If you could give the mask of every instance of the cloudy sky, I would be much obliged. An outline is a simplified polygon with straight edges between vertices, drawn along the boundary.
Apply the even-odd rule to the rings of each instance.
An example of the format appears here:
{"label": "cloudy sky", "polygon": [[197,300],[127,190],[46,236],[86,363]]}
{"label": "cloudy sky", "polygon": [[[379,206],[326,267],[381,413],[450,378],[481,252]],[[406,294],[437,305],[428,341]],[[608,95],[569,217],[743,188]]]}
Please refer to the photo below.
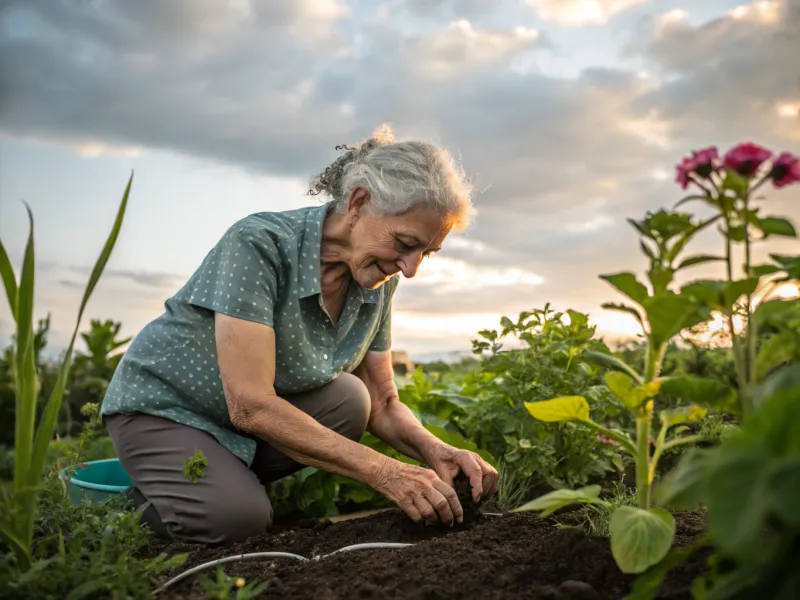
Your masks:
{"label": "cloudy sky", "polygon": [[[20,263],[27,227],[22,199],[32,205],[37,225],[37,313],[53,313],[53,345],[62,344],[71,328],[88,273],[106,237],[130,170],[136,175],[122,236],[86,317],[120,319],[129,335],[161,313],[164,300],[181,286],[231,222],[255,211],[290,209],[320,200],[304,195],[309,178],[337,156],[334,145],[357,142],[382,122],[392,123],[398,137],[438,140],[458,155],[475,185],[477,217],[470,231],[450,237],[441,256],[425,261],[416,279],[401,283],[394,308],[394,347],[419,354],[466,349],[478,328],[495,327],[500,317],[546,304],[589,312],[603,334],[624,335],[636,330],[631,321],[600,309],[600,303],[619,299],[597,274],[643,268],[636,236],[625,220],[674,203],[683,193],[673,182],[673,164],[692,148],[750,140],[800,154],[800,1],[684,0],[8,0],[0,14],[0,235],[16,266]],[[800,185],[769,196],[765,210],[800,221]],[[716,251],[720,242],[712,233],[698,241],[697,250]],[[0,307],[0,337],[13,329],[6,305]],[[770,246],[787,251],[796,241]],[[716,275],[697,268],[693,276]]]}

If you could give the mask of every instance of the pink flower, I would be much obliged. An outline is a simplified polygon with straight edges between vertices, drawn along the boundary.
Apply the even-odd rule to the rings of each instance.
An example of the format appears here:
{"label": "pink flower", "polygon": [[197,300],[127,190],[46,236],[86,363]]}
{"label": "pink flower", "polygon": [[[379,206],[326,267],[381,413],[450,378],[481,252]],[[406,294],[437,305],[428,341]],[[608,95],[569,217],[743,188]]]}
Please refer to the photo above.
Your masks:
{"label": "pink flower", "polygon": [[681,162],[676,167],[677,172],[676,181],[684,190],[692,180],[690,176],[693,172],[705,179],[709,177],[713,171],[719,167],[719,157],[717,147],[709,147],[704,149],[692,152],[692,156],[683,158]]}
{"label": "pink flower", "polygon": [[692,153],[692,158],[695,164],[695,172],[703,178],[708,178],[715,169],[719,168],[719,156],[717,148],[713,146]]}
{"label": "pink flower", "polygon": [[800,182],[800,159],[797,157],[787,152],[782,152],[773,163],[769,176],[773,181],[773,185],[778,188],[794,183]]}
{"label": "pink flower", "polygon": [[756,144],[747,142],[740,144],[729,150],[724,159],[724,166],[733,170],[746,177],[750,177],[755,174],[759,167],[768,159],[772,156],[772,152]]}

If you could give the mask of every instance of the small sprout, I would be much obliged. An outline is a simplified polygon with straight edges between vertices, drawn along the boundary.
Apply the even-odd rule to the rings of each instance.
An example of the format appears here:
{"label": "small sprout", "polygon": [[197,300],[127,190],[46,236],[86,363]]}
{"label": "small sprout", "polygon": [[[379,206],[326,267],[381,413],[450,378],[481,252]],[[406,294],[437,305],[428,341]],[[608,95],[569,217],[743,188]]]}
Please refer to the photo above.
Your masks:
{"label": "small sprout", "polygon": [[195,454],[192,457],[188,458],[184,464],[183,471],[184,476],[191,480],[193,484],[196,483],[197,479],[205,476],[204,470],[208,463],[208,461],[201,450],[197,450]]}

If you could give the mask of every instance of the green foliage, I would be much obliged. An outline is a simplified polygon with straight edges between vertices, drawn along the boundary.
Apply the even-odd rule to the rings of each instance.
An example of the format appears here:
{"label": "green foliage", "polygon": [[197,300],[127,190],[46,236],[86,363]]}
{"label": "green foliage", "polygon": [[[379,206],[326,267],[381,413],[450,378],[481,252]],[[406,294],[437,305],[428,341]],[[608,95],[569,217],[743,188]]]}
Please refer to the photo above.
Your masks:
{"label": "green foliage", "polygon": [[728,436],[716,447],[692,450],[683,457],[674,471],[656,487],[656,497],[666,505],[679,509],[705,506],[708,513],[707,523],[709,540],[717,552],[720,566],[709,574],[706,581],[696,583],[696,588],[704,590],[704,598],[711,600],[758,597],[782,599],[794,598],[800,588],[800,574],[796,567],[800,558],[800,505],[797,501],[800,490],[800,362],[794,362],[775,373],[759,388],[754,411],[738,431]]}
{"label": "green foliage", "polygon": [[138,513],[131,512],[119,497],[106,501],[71,505],[67,500],[57,475],[54,471],[45,481],[45,485],[39,496],[39,510],[36,518],[32,549],[33,565],[27,572],[21,569],[13,554],[0,543],[0,597],[36,600],[53,600],[108,597],[143,599],[152,598],[152,591],[158,584],[158,576],[167,571],[178,567],[186,560],[186,555],[162,555],[148,559],[138,558],[137,554],[151,539],[151,533],[140,525]]}
{"label": "green foliage", "polygon": [[197,450],[194,455],[188,458],[185,462],[183,468],[183,475],[193,483],[196,483],[197,479],[205,476],[205,468],[208,464],[208,460],[201,450]]}
{"label": "green foliage", "polygon": [[58,379],[36,426],[37,400],[40,384],[36,369],[35,339],[32,321],[34,298],[34,227],[33,216],[27,204],[30,228],[18,285],[5,250],[0,251],[0,269],[10,308],[16,324],[15,349],[13,365],[15,396],[15,463],[13,489],[6,501],[7,509],[0,518],[0,534],[11,546],[21,569],[26,570],[31,566],[32,557],[30,552],[38,496],[36,491],[40,485],[50,442],[54,432],[69,371],[72,352],[83,312],[115,245],[124,217],[133,176],[132,174],[124,193],[113,228],[91,274],[81,302],[71,340],[58,372]]}
{"label": "green foliage", "polygon": [[[631,425],[630,418],[605,384],[601,370],[585,359],[590,351],[610,355],[601,341],[593,339],[595,328],[589,325],[587,316],[573,311],[558,313],[547,307],[521,313],[515,322],[506,317],[501,324],[501,329],[480,331],[480,339],[473,341],[474,351],[482,356],[480,367],[467,376],[460,393],[475,399],[475,403],[458,421],[466,436],[498,458],[503,470],[523,489],[516,497],[525,502],[543,491],[603,481],[619,472],[622,466],[615,448],[602,440],[597,434],[570,423],[544,423],[527,418],[526,404],[537,403],[553,396],[582,394],[588,401],[590,414],[594,419],[623,427]],[[508,340],[516,342],[516,348],[503,349]]]}
{"label": "green foliage", "polygon": [[[608,387],[635,419],[635,439],[590,417],[588,399],[572,391],[524,405],[532,417],[544,423],[571,422],[598,432],[617,442],[635,460],[637,507],[620,507],[611,514],[610,529],[612,551],[620,569],[627,573],[641,573],[660,562],[670,550],[675,527],[673,517],[661,508],[651,508],[651,488],[663,452],[702,440],[698,435],[681,435],[688,425],[707,416],[700,403],[720,411],[744,413],[756,403],[752,393],[756,377],[757,322],[752,316],[752,296],[759,286],[761,277],[753,275],[737,280],[732,275],[731,246],[734,241],[745,242],[745,274],[751,273],[750,260],[751,225],[762,232],[762,239],[774,235],[796,236],[793,226],[783,219],[759,217],[748,205],[750,181],[729,169],[712,188],[701,187],[707,194],[701,197],[721,211],[710,219],[697,223],[691,214],[663,211],[648,215],[641,221],[628,220],[641,235],[640,247],[650,262],[647,286],[630,271],[600,276],[634,304],[608,304],[604,307],[632,315],[641,326],[647,343],[639,372],[616,357],[590,356],[590,361],[612,369],[605,377]],[[664,377],[661,371],[670,342],[681,332],[702,326],[714,311],[728,318],[734,343],[733,354],[737,370],[738,390],[718,380],[683,374]],[[718,221],[724,221],[723,233],[726,241],[727,280],[697,280],[674,291],[674,276],[678,270],[714,261],[717,257],[705,255],[680,257],[689,242],[699,231]],[[785,349],[792,330],[784,321],[776,341],[762,345],[762,370],[774,368],[793,356],[793,348]],[[743,310],[748,322],[745,344],[737,345],[732,318]],[[688,403],[654,413],[654,404],[660,392]],[[529,510],[549,510],[550,503],[559,500],[551,493],[525,506]],[[775,267],[792,275],[794,263],[790,256]],[[660,425],[657,436],[652,436],[655,418]],[[590,503],[603,502],[596,499],[583,499]]]}
{"label": "green foliage", "polygon": [[616,509],[610,517],[610,532],[612,553],[621,571],[625,573],[640,573],[661,561],[670,549],[675,531],[675,522],[673,516],[663,508],[654,508],[644,509],[636,507],[623,506]]}

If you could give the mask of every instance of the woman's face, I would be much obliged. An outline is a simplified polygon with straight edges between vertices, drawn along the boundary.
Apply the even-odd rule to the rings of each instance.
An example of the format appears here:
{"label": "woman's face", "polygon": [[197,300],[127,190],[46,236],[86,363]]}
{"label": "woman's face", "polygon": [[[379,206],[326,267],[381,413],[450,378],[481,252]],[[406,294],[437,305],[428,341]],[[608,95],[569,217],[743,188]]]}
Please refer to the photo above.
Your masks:
{"label": "woman's face", "polygon": [[354,279],[363,287],[373,289],[379,286],[394,274],[400,272],[407,278],[414,277],[423,258],[439,250],[452,225],[449,219],[440,212],[424,209],[417,209],[401,215],[380,217],[372,214],[368,210],[352,208],[348,216],[353,224],[350,241],[352,252],[350,268]]}

